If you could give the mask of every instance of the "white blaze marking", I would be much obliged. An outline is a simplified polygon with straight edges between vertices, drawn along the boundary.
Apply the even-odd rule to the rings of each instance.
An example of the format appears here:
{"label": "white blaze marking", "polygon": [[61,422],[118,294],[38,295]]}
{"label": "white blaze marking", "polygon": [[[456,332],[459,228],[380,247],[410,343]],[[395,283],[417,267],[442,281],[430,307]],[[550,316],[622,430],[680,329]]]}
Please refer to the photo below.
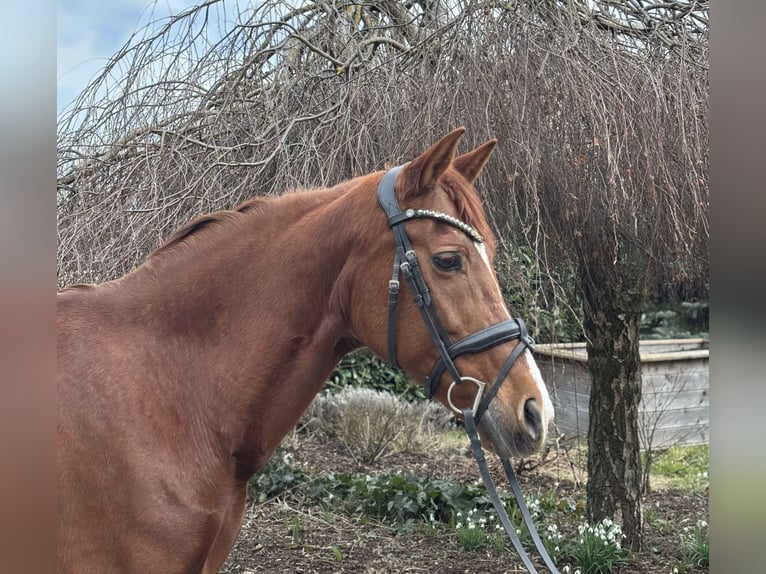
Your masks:
{"label": "white blaze marking", "polygon": [[523,356],[526,361],[527,368],[535,381],[543,401],[541,412],[543,420],[544,427],[547,428],[548,424],[554,417],[554,408],[540,371],[529,349],[526,349]]}
{"label": "white blaze marking", "polygon": [[492,273],[492,269],[490,264],[489,257],[487,252],[486,245],[483,243],[474,242],[474,245],[479,253],[482,259],[485,263],[490,271]]}
{"label": "white blaze marking", "polygon": [[[485,244],[483,243],[474,242],[474,245],[488,269],[490,273],[490,277],[494,278],[493,270],[489,258]],[[501,292],[499,284],[495,281],[494,281],[498,297],[501,303],[502,307],[506,314],[508,319],[512,318],[508,310]]]}
{"label": "white blaze marking", "polygon": [[[540,371],[531,352],[527,348],[521,358],[525,359],[527,369],[537,385],[538,391],[543,401],[541,412],[544,427],[547,428],[548,424],[554,417],[554,408]],[[484,243],[474,242],[474,245],[492,275],[492,269],[486,247]],[[510,320],[511,316],[506,305],[499,286],[496,281],[498,295],[507,316]]]}

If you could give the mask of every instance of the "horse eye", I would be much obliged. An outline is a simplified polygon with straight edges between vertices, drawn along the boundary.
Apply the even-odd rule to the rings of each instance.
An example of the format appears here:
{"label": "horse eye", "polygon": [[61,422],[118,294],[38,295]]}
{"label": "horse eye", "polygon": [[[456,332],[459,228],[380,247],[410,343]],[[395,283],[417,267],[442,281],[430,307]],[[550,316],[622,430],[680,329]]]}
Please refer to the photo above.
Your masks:
{"label": "horse eye", "polygon": [[460,254],[451,252],[452,253],[443,253],[434,255],[431,259],[436,268],[443,271],[458,271],[462,270],[462,260]]}

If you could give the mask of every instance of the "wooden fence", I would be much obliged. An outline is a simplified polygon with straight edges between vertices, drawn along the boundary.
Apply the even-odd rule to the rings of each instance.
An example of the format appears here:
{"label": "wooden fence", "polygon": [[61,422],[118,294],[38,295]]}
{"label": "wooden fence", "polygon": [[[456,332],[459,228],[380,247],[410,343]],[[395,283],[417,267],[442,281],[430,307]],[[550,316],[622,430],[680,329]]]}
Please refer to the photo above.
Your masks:
{"label": "wooden fence", "polygon": [[[707,444],[709,432],[709,341],[705,339],[673,339],[669,340],[649,340],[641,342],[642,397],[639,428],[643,447],[651,444],[654,450],[666,448],[675,444]],[[537,345],[535,355],[554,404],[556,413],[555,421],[559,432],[571,436],[587,436],[591,379],[587,364],[587,354],[584,343]]]}

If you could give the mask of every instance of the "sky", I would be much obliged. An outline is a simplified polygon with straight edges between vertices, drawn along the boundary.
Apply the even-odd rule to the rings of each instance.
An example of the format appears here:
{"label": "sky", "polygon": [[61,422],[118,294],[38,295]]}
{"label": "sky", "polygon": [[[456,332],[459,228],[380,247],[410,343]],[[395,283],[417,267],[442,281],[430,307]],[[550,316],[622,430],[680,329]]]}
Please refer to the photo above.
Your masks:
{"label": "sky", "polygon": [[200,2],[192,0],[57,0],[57,111],[60,112],[68,106],[104,66],[112,55],[116,53],[128,40],[133,32],[141,28],[149,21],[174,14]]}

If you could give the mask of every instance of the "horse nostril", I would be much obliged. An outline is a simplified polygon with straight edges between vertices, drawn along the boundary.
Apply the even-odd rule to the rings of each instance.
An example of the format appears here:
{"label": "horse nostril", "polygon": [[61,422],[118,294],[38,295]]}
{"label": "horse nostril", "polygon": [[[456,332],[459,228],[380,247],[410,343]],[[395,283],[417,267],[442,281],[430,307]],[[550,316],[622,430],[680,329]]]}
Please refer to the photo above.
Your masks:
{"label": "horse nostril", "polygon": [[524,407],[524,420],[526,424],[528,433],[535,441],[541,435],[542,427],[542,421],[540,412],[535,399],[531,398],[526,400]]}

